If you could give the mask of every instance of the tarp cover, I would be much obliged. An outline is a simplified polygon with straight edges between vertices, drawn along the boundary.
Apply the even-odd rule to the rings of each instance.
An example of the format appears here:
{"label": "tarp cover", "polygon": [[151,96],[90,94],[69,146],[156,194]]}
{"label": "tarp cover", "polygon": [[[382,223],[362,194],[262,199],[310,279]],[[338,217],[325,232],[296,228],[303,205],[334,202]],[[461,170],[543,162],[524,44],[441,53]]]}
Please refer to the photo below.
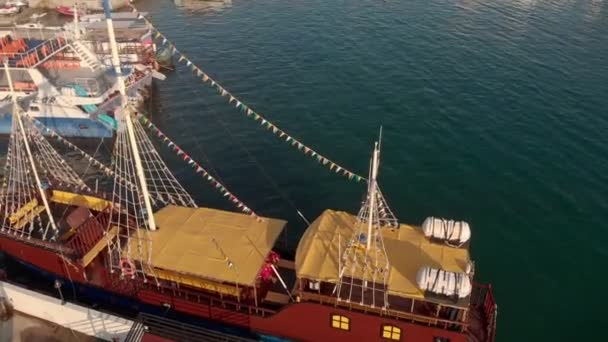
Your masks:
{"label": "tarp cover", "polygon": [[[155,217],[158,230],[148,232],[152,243],[151,263],[153,267],[174,272],[197,276],[221,282],[236,283],[249,286],[253,285],[257,275],[264,263],[266,257],[274,245],[286,222],[278,219],[263,218],[261,222],[248,215],[207,208],[192,208],[173,206],[168,206],[156,212]],[[233,267],[229,267],[227,258],[232,262]],[[131,243],[137,243],[137,239],[131,239]],[[133,258],[140,253],[132,253]],[[145,261],[146,256],[141,254]]]}
{"label": "tarp cover", "polygon": [[[390,263],[388,282],[388,290],[390,294],[399,296],[419,299],[424,298],[424,292],[416,285],[416,275],[421,267],[428,266],[452,272],[464,272],[469,261],[469,251],[465,248],[453,248],[444,244],[432,242],[423,235],[422,229],[402,224],[395,231],[385,227],[383,234],[386,254]],[[298,277],[334,283],[338,281],[339,273],[339,254],[344,252],[347,243],[353,236],[356,226],[356,216],[346,213],[331,210],[327,210],[310,225],[301,239],[296,252],[296,268]],[[369,257],[373,259],[376,253],[371,253]],[[340,240],[340,249],[338,246]]]}

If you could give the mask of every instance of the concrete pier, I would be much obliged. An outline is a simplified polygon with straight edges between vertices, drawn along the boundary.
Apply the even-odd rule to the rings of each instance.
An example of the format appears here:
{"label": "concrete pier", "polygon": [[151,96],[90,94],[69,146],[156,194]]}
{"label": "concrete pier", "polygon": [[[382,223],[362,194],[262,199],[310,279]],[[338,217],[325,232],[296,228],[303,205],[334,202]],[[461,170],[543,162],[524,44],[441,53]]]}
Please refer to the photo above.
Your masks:
{"label": "concrete pier", "polygon": [[60,300],[4,281],[0,281],[0,297],[3,301],[0,306],[1,312],[9,312],[9,314],[0,313],[0,341],[16,342],[21,341],[50,341],[54,342],[73,341],[124,341],[133,325],[133,321],[127,319],[79,305]]}

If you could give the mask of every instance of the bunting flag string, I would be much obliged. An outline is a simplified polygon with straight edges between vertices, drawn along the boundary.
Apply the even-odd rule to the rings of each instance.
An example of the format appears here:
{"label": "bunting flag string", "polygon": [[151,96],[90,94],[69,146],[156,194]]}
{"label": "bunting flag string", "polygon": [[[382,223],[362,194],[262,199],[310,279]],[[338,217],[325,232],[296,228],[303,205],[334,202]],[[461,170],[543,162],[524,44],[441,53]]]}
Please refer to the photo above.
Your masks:
{"label": "bunting flag string", "polygon": [[326,166],[331,171],[355,181],[359,182],[367,179],[343,167],[311,148],[305,145],[300,141],[291,136],[248,106],[224,88],[216,81],[176,48],[174,44],[163,34],[156,29],[150,21],[146,18],[131,4],[132,12],[137,13],[137,17],[141,20],[145,21],[150,30],[155,32],[154,36],[157,40],[161,40],[163,47],[167,45],[171,52],[177,59],[177,63],[183,63],[185,60],[185,65],[192,70],[192,74],[202,79],[203,83],[207,84],[216,89],[220,96],[227,98],[229,104],[234,104],[234,107],[261,125],[280,139],[315,160],[321,165]]}
{"label": "bunting flag string", "polygon": [[187,154],[175,143],[170,139],[159,129],[143,115],[137,115],[144,127],[148,128],[153,134],[157,138],[174,152],[193,169],[196,174],[200,174],[202,178],[208,181],[215,188],[241,211],[255,218],[260,221],[262,220],[255,212],[241,201],[222,184],[217,179],[212,176],[198,163]]}

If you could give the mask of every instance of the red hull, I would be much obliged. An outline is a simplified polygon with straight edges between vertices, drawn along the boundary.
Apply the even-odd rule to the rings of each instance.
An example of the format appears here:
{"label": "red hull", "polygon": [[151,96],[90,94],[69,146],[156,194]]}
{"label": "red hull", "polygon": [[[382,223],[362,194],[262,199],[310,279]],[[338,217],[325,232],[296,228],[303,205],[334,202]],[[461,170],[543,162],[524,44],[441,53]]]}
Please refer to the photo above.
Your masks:
{"label": "red hull", "polygon": [[[381,337],[383,325],[388,324],[400,328],[409,341],[434,341],[434,337],[446,337],[451,342],[466,342],[469,334],[374,315],[361,313],[332,306],[308,302],[288,304],[277,312],[265,311],[262,316],[260,311],[243,312],[244,305],[240,311],[223,308],[219,298],[215,300],[196,295],[185,296],[181,293],[154,288],[138,289],[130,288],[127,283],[118,284],[108,281],[101,263],[93,265],[93,271],[89,268],[86,273],[80,265],[68,261],[54,251],[39,246],[35,246],[0,235],[0,250],[20,260],[63,278],[70,278],[74,281],[89,286],[99,287],[117,294],[135,297],[142,303],[163,307],[170,305],[173,310],[198,317],[248,329],[254,332],[304,341],[387,341]],[[350,322],[348,331],[331,328],[331,315],[337,315],[348,317]],[[493,341],[493,336],[486,340]]]}
{"label": "red hull", "polygon": [[[74,11],[72,7],[66,6],[59,6],[55,8],[57,12],[62,15],[74,17]],[[83,15],[83,13],[79,11],[79,15]]]}

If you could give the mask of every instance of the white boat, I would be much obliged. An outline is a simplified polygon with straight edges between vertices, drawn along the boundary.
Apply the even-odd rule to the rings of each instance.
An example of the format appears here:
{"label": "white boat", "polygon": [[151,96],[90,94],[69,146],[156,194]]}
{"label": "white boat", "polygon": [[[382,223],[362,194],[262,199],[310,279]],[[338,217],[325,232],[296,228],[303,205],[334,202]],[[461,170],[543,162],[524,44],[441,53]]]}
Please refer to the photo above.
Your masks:
{"label": "white boat", "polygon": [[19,13],[21,10],[21,8],[19,7],[7,5],[3,6],[5,7],[0,8],[0,15],[9,15]]}

